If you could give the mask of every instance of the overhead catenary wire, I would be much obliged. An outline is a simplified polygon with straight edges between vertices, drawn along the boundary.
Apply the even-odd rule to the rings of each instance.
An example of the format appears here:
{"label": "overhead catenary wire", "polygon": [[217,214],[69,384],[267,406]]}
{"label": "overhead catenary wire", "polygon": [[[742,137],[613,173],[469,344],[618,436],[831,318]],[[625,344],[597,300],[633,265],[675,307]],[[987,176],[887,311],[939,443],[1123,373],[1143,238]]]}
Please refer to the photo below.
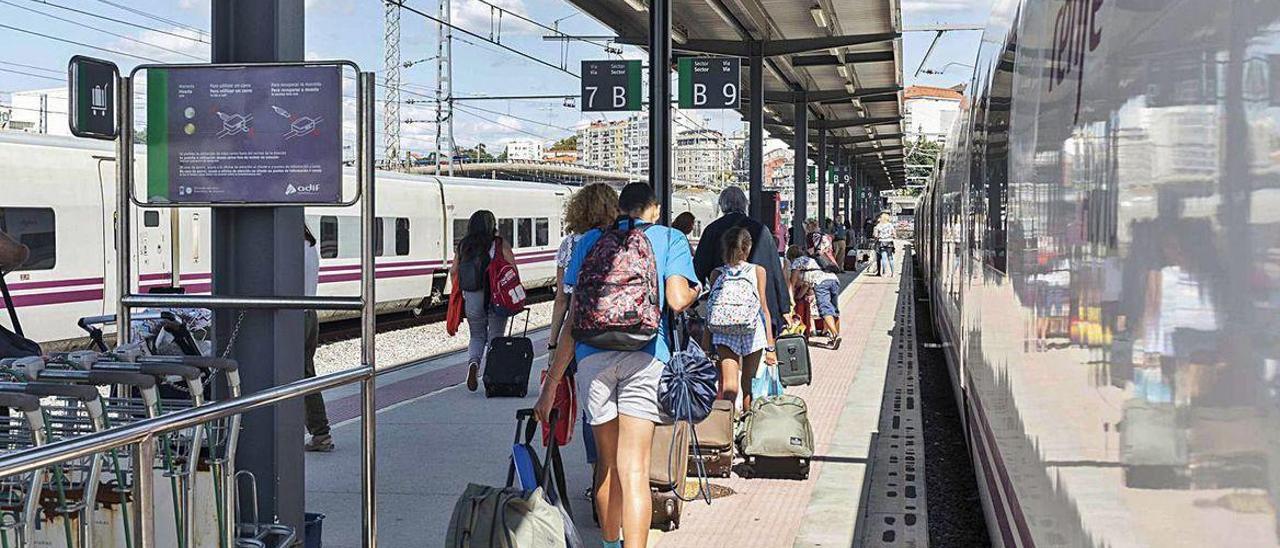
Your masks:
{"label": "overhead catenary wire", "polygon": [[59,37],[35,31],[29,30],[0,23],[0,28],[11,30],[52,40],[88,48],[109,53],[156,63],[163,63],[162,60],[141,55],[133,54],[122,51],[89,44]]}
{"label": "overhead catenary wire", "polygon": [[[0,72],[4,72],[27,76],[31,77],[51,80],[61,82],[65,82],[65,78],[60,78],[44,75],[28,72],[0,67]],[[9,64],[2,61],[0,63]]]}
{"label": "overhead catenary wire", "polygon": [[97,27],[78,21],[49,13],[25,6],[19,5],[9,0],[0,0],[0,4],[8,5],[12,7],[61,21],[106,34],[135,43],[158,49],[189,58],[203,61],[204,58],[181,51],[142,40],[123,34]]}
{"label": "overhead catenary wire", "polygon": [[[182,39],[208,44],[210,41],[201,37],[194,37],[122,19],[112,17],[93,12],[72,7],[44,0],[28,0],[35,3],[75,13],[132,27],[162,34]],[[206,34],[206,32],[196,29],[199,33]]]}
{"label": "overhead catenary wire", "polygon": [[97,0],[101,3],[118,8],[155,21],[167,24],[190,31],[196,32],[198,36],[208,35],[207,31],[178,21],[162,17],[146,11],[109,0]]}

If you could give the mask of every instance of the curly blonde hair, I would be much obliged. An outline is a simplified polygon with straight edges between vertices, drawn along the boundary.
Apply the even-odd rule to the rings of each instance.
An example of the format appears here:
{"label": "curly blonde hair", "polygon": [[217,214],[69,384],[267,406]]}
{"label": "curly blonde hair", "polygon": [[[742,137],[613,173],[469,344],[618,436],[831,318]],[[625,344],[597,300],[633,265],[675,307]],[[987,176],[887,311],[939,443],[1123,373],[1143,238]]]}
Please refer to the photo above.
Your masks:
{"label": "curly blonde hair", "polygon": [[597,227],[605,225],[613,221],[617,217],[618,194],[614,189],[604,183],[595,183],[585,187],[573,194],[565,205],[564,218],[565,228],[572,233],[580,234]]}

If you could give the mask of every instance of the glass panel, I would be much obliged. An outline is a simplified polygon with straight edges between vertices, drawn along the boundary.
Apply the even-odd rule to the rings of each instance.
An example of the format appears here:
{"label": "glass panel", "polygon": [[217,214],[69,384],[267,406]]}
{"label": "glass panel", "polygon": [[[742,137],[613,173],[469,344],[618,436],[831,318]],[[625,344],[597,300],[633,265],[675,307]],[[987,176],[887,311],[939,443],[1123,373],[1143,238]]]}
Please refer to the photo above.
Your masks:
{"label": "glass panel", "polygon": [[338,225],[337,218],[333,216],[323,216],[320,220],[320,248],[321,258],[338,258]]}
{"label": "glass panel", "polygon": [[152,211],[144,211],[144,227],[149,228],[155,228],[160,226],[160,217],[158,211],[150,210]]}
{"label": "glass panel", "polygon": [[56,261],[56,245],[55,214],[51,208],[15,208],[0,208],[0,229],[18,242],[28,247],[30,251],[28,261],[15,270],[46,270],[54,268]]}
{"label": "glass panel", "polygon": [[384,219],[379,217],[375,219],[373,227],[374,231],[373,239],[374,249],[374,255],[378,257],[383,256],[385,247],[384,242]]}
{"label": "glass panel", "polygon": [[361,244],[359,238],[361,221],[359,217],[353,216],[338,217],[339,231],[341,235],[338,240],[338,258],[360,258]]}
{"label": "glass panel", "polygon": [[514,247],[515,246],[514,229],[514,219],[499,219],[499,234],[503,239]]}
{"label": "glass panel", "polygon": [[410,254],[410,221],[406,218],[397,218],[395,229],[395,254],[398,256],[405,256]]}
{"label": "glass panel", "polygon": [[545,246],[549,245],[549,219],[545,218],[538,218],[535,223],[535,246]]}
{"label": "glass panel", "polygon": [[533,237],[532,233],[533,225],[533,218],[520,218],[518,224],[518,239],[519,243],[518,247],[522,248],[531,247],[533,244]]}
{"label": "glass panel", "polygon": [[453,219],[453,233],[452,237],[453,243],[453,249],[456,251],[460,242],[463,238],[465,236],[468,224],[468,218]]}

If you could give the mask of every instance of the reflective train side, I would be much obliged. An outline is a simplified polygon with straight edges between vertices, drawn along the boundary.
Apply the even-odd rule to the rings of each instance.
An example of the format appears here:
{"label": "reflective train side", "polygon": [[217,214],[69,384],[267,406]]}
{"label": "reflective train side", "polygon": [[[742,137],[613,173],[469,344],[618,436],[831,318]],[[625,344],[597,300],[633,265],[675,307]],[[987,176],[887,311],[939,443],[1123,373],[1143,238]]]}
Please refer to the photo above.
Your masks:
{"label": "reflective train side", "polygon": [[999,546],[1276,546],[1280,500],[1280,5],[1275,2],[1194,2],[1103,0],[998,0],[980,48],[962,111],[918,213],[916,246],[962,414],[993,543]]}
{"label": "reflective train side", "polygon": [[[74,342],[84,335],[74,324],[81,317],[115,312],[114,193],[114,151],[109,145],[81,139],[0,132],[0,173],[4,173],[4,192],[0,197],[0,227],[33,248],[32,261],[7,277],[27,335],[41,342]],[[517,181],[421,176],[378,171],[377,298],[380,312],[416,310],[441,302],[448,288],[447,272],[453,246],[470,215],[480,208],[492,210],[499,219],[500,231],[513,245],[525,284],[531,288],[551,286],[555,275],[554,256],[563,232],[563,208],[574,187]],[[182,287],[192,293],[211,290],[209,209],[173,209],[134,208],[134,266],[141,292],[170,284],[173,260],[171,215],[177,215],[178,259]],[[359,273],[359,224],[357,207],[307,208],[306,222],[321,244],[320,295],[336,295],[357,293]],[[703,224],[717,216],[713,193],[686,189],[673,198],[673,212],[692,211]]]}

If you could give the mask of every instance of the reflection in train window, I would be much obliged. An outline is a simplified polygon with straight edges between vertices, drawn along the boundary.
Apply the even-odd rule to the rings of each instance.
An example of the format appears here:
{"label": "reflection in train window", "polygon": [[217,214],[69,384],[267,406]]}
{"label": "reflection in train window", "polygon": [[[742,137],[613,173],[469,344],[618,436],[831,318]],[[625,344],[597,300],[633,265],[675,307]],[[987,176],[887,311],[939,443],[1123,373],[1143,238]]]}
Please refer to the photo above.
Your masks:
{"label": "reflection in train window", "polygon": [[514,233],[514,219],[499,219],[499,235],[503,240],[514,247],[515,242]]}
{"label": "reflection in train window", "polygon": [[338,258],[359,258],[361,250],[361,243],[359,235],[361,231],[361,219],[357,216],[338,216],[339,232],[346,235],[338,238]]}
{"label": "reflection in train window", "polygon": [[338,224],[336,216],[322,216],[320,219],[320,250],[321,258],[337,258],[338,254]]}
{"label": "reflection in train window", "polygon": [[522,218],[518,220],[518,247],[522,248],[531,247],[533,244],[533,219],[529,218]]}
{"label": "reflection in train window", "polygon": [[385,247],[384,242],[384,233],[385,235],[384,225],[385,219],[377,216],[373,225],[374,229],[373,239],[374,249],[374,255],[378,257],[383,256]]}
{"label": "reflection in train window", "polygon": [[406,218],[395,218],[395,256],[405,256],[410,254],[410,221]]}
{"label": "reflection in train window", "polygon": [[149,211],[144,211],[144,227],[149,228],[155,228],[160,226],[160,217],[158,211],[151,210]]}
{"label": "reflection in train window", "polygon": [[453,233],[452,237],[453,241],[453,248],[456,252],[461,241],[465,236],[468,225],[468,219],[463,218],[453,219]]}
{"label": "reflection in train window", "polygon": [[20,243],[27,246],[30,250],[29,259],[16,271],[44,270],[53,269],[56,262],[56,246],[55,215],[51,208],[11,208],[0,208],[0,231],[4,232]]}
{"label": "reflection in train window", "polygon": [[535,225],[535,246],[545,246],[549,245],[549,219],[545,218],[537,218]]}

